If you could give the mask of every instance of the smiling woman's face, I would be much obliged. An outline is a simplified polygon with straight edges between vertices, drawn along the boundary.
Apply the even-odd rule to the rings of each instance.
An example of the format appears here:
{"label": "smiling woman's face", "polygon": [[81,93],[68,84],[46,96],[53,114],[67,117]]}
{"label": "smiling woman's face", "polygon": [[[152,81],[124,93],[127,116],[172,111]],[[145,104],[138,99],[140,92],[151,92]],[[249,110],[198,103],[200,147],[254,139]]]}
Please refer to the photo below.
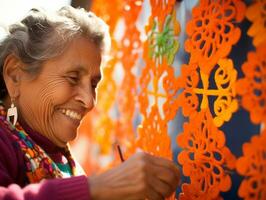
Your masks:
{"label": "smiling woman's face", "polygon": [[96,99],[96,87],[101,78],[101,72],[100,68],[101,60],[101,51],[91,42],[84,38],[76,38],[70,45],[62,55],[56,58],[46,61],[43,65],[40,73],[35,79],[26,79],[21,81],[20,92],[17,102],[19,109],[19,114],[28,125],[34,130],[45,136],[58,146],[64,146],[68,142],[76,137],[76,131],[83,116],[94,107]]}

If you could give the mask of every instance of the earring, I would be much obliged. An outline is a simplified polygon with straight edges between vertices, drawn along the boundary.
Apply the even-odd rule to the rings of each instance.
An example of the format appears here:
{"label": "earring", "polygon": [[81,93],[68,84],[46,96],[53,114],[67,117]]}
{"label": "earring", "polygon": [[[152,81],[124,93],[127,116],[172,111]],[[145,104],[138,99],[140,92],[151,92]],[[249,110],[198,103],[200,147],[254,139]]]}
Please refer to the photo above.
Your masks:
{"label": "earring", "polygon": [[[14,125],[12,126],[15,126],[18,118],[17,107],[16,108],[13,102],[13,99],[11,99],[11,106],[7,111],[7,121],[8,121]],[[13,122],[11,122],[11,117],[13,117]]]}

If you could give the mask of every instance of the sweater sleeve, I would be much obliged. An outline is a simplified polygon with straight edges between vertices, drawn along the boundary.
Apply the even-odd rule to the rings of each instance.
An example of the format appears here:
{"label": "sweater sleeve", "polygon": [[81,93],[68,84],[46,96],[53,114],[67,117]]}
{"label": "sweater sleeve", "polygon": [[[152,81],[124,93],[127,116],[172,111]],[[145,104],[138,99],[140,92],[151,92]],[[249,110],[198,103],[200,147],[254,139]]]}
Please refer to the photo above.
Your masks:
{"label": "sweater sleeve", "polygon": [[7,187],[0,187],[0,200],[48,200],[46,199],[53,200],[71,200],[75,199],[84,200],[89,200],[89,189],[87,179],[85,176],[79,176],[75,177],[61,179],[57,179],[45,180],[37,184],[30,184],[23,188],[16,184],[12,184]]}
{"label": "sweater sleeve", "polygon": [[14,143],[7,129],[2,125],[0,119],[0,200],[66,200],[71,200],[75,199],[84,200],[90,200],[90,194],[88,181],[86,176],[79,176],[61,179],[54,179],[44,180],[39,183],[35,184],[31,184],[24,186],[25,179],[24,164],[22,152],[17,148],[14,147]]}

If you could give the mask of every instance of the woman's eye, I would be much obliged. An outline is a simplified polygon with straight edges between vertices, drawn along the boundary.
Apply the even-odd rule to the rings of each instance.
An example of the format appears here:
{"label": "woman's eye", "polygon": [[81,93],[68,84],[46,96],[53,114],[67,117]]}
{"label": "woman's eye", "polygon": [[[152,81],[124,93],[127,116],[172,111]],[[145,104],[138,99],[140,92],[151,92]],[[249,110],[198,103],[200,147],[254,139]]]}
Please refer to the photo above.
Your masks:
{"label": "woman's eye", "polygon": [[67,76],[67,80],[72,84],[77,84],[79,80],[78,77],[74,76]]}

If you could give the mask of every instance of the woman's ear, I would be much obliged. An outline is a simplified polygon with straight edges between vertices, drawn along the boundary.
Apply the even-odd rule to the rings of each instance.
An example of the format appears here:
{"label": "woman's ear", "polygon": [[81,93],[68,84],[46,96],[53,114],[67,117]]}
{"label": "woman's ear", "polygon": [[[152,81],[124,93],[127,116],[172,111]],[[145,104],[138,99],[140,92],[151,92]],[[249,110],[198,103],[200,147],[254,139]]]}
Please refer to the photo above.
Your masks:
{"label": "woman's ear", "polygon": [[15,55],[11,54],[9,54],[6,58],[4,62],[3,69],[3,77],[10,97],[14,98],[18,97],[20,93],[19,88],[21,80],[22,72],[21,68],[23,64]]}

